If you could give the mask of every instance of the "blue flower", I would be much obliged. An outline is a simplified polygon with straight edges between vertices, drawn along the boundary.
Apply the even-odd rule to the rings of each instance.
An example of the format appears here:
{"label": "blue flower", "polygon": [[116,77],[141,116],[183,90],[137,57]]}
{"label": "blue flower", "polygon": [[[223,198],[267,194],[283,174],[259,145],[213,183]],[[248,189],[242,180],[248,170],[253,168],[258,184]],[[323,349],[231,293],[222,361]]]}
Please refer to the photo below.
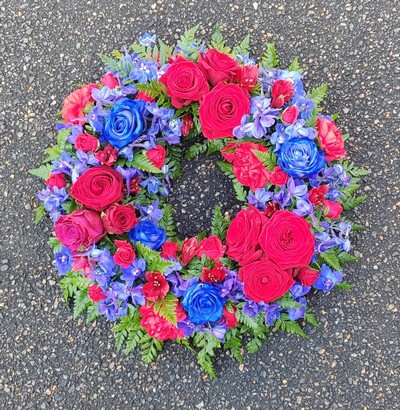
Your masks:
{"label": "blue flower", "polygon": [[300,305],[299,307],[290,309],[287,309],[288,315],[289,320],[295,321],[294,320],[305,318],[304,317],[304,316],[306,312],[307,301],[304,297],[300,297],[297,301]]}
{"label": "blue flower", "polygon": [[223,316],[223,307],[226,301],[226,298],[221,297],[219,288],[214,285],[206,283],[201,283],[197,282],[192,284],[182,300],[182,305],[188,314],[188,318],[195,324],[200,324],[208,322],[216,322]]}
{"label": "blue flower", "polygon": [[335,285],[341,282],[343,278],[343,274],[338,271],[333,271],[330,267],[325,264],[321,266],[320,276],[319,274],[317,281],[313,284],[314,288],[321,290],[325,293],[329,292]]}
{"label": "blue flower", "polygon": [[139,38],[139,42],[141,45],[145,47],[152,46],[155,44],[156,40],[156,34],[152,35],[147,32],[140,36]]}
{"label": "blue flower", "polygon": [[62,246],[60,252],[55,253],[55,259],[53,262],[53,266],[55,266],[61,276],[65,275],[67,272],[71,270],[73,262],[72,255],[69,249],[64,246]]}
{"label": "blue flower", "polygon": [[278,153],[278,164],[284,171],[293,177],[308,177],[316,174],[325,166],[326,162],[323,151],[320,151],[314,141],[312,141],[307,138],[293,138],[282,145]]}
{"label": "blue flower", "polygon": [[278,304],[270,304],[266,306],[265,311],[265,322],[267,326],[274,326],[275,321],[279,319],[281,315],[281,311],[282,309],[280,305]]}
{"label": "blue flower", "polygon": [[145,106],[145,101],[125,99],[115,105],[112,109],[109,116],[106,118],[102,136],[112,145],[120,149],[137,139],[146,127],[144,114]]}
{"label": "blue flower", "polygon": [[130,240],[135,242],[140,242],[144,245],[154,250],[161,248],[161,247],[167,239],[167,237],[163,229],[155,225],[149,221],[145,220],[140,222],[130,231],[128,235]]}

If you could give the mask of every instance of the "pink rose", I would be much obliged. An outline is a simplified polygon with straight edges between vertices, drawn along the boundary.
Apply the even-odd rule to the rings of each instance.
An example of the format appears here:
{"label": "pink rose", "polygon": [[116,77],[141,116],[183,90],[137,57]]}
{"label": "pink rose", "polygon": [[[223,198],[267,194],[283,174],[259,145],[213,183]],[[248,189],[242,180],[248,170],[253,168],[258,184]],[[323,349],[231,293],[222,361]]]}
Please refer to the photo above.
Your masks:
{"label": "pink rose", "polygon": [[101,77],[100,81],[104,86],[108,86],[111,90],[112,89],[116,88],[119,84],[119,80],[110,73],[107,73],[107,74],[102,77]]}
{"label": "pink rose", "polygon": [[200,248],[197,253],[197,256],[200,257],[203,255],[205,255],[211,259],[216,262],[221,258],[222,258],[226,250],[226,246],[221,243],[220,239],[215,235],[203,239],[199,244]]}
{"label": "pink rose", "polygon": [[323,203],[324,211],[326,208],[330,208],[326,216],[331,219],[339,219],[343,209],[342,205],[340,203],[329,200],[324,200]]}
{"label": "pink rose", "polygon": [[273,171],[269,176],[270,181],[273,185],[280,186],[284,186],[288,180],[289,179],[289,175],[282,170],[279,166],[276,166]]}
{"label": "pink rose", "polygon": [[287,124],[293,124],[297,119],[300,112],[299,108],[296,106],[290,106],[283,111],[282,116],[282,121]]}

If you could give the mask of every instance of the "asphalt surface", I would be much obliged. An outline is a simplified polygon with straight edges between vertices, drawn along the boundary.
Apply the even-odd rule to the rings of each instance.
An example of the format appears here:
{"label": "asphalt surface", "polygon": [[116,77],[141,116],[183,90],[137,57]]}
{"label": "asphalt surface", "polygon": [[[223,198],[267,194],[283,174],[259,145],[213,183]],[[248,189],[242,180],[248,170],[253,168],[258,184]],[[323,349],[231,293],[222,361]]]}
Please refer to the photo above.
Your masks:
{"label": "asphalt surface", "polygon": [[[399,72],[395,70],[399,55],[399,1],[376,0],[220,1],[216,2],[176,1],[46,1],[0,0],[0,219],[1,223],[0,252],[0,409],[244,409],[399,409],[399,403],[399,171]],[[260,52],[263,39],[276,40],[283,64],[288,64],[296,54],[307,73],[307,83],[312,86],[327,82],[332,85],[325,106],[329,113],[339,112],[339,126],[350,135],[348,151],[352,160],[373,170],[362,187],[370,199],[348,217],[366,225],[368,230],[353,236],[354,251],[362,258],[359,263],[347,268],[347,280],[356,286],[352,292],[334,292],[313,297],[311,302],[322,325],[317,329],[309,329],[310,341],[278,333],[255,355],[246,355],[243,367],[223,353],[216,360],[217,380],[209,380],[195,363],[195,356],[181,346],[169,343],[154,366],[145,366],[136,354],[126,356],[115,351],[109,324],[104,319],[93,325],[71,320],[71,313],[62,301],[56,272],[51,266],[51,252],[46,243],[51,230],[50,221],[33,226],[33,209],[36,205],[35,194],[42,184],[27,173],[28,169],[38,166],[43,158],[42,150],[53,142],[54,114],[74,84],[94,81],[102,72],[102,66],[95,54],[130,44],[138,34],[151,30],[172,42],[183,27],[202,23],[201,34],[208,36],[217,21],[222,23],[227,37],[233,45],[250,30],[253,34],[254,55]],[[236,206],[227,180],[209,160],[200,159],[184,165],[183,187],[173,189],[180,234],[185,235],[208,227],[211,207],[219,201],[227,212]]]}

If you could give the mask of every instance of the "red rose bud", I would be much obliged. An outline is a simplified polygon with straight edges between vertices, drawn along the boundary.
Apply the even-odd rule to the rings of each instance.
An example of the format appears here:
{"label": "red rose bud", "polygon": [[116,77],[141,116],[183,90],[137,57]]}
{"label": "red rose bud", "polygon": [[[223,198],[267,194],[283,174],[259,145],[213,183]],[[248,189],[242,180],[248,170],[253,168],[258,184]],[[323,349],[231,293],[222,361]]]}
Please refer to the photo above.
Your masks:
{"label": "red rose bud", "polygon": [[323,203],[324,211],[328,208],[330,209],[326,215],[326,216],[331,219],[339,219],[343,209],[342,205],[340,203],[329,200],[324,200]]}
{"label": "red rose bud", "polygon": [[119,82],[117,78],[115,77],[110,73],[109,73],[101,77],[100,81],[104,86],[108,86],[111,90],[112,89],[116,88],[119,84]]}
{"label": "red rose bud", "polygon": [[179,246],[176,243],[168,241],[164,243],[162,247],[160,256],[165,259],[169,259],[171,258],[176,259],[176,255],[178,250],[179,250]]}
{"label": "red rose bud", "polygon": [[199,244],[196,238],[194,236],[193,238],[189,238],[184,241],[182,245],[181,258],[182,263],[185,265],[191,261],[192,259],[197,253],[199,249]]}
{"label": "red rose bud", "polygon": [[282,116],[282,121],[287,124],[293,124],[297,119],[300,112],[299,108],[296,106],[290,106],[283,111]]}
{"label": "red rose bud", "polygon": [[136,257],[134,250],[132,246],[129,242],[122,240],[117,240],[113,242],[117,248],[117,250],[113,257],[114,262],[118,265],[123,267],[124,268],[128,268],[135,259]]}
{"label": "red rose bud", "polygon": [[239,66],[239,67],[236,73],[236,80],[237,84],[248,91],[250,91],[257,85],[258,77],[258,68],[255,64],[254,66]]}
{"label": "red rose bud", "polygon": [[231,82],[235,78],[238,67],[238,63],[228,55],[217,50],[213,49],[209,49],[206,53],[200,53],[198,61],[198,66],[204,74],[209,82],[214,86],[220,82]]}
{"label": "red rose bud", "polygon": [[324,150],[326,158],[328,162],[343,158],[347,155],[344,147],[344,143],[341,131],[337,127],[334,121],[329,120],[325,118],[318,118],[316,122],[318,134],[317,135],[321,148]]}
{"label": "red rose bud", "polygon": [[165,297],[169,290],[169,285],[164,275],[158,272],[147,272],[145,276],[148,282],[144,284],[142,290],[145,297],[148,301],[156,302],[156,301]]}
{"label": "red rose bud", "polygon": [[136,215],[136,211],[134,207],[130,204],[126,205],[113,204],[106,209],[102,217],[102,221],[105,229],[110,233],[120,235],[132,229],[139,221],[139,219]]}
{"label": "red rose bud", "polygon": [[94,302],[99,302],[107,298],[108,297],[104,295],[102,290],[97,284],[88,287],[88,295],[90,299]]}
{"label": "red rose bud", "polygon": [[50,175],[50,176],[45,182],[46,184],[52,188],[56,187],[60,189],[66,187],[66,182],[65,177],[63,173],[54,173]]}
{"label": "red rose bud", "polygon": [[209,258],[216,262],[223,256],[226,250],[226,246],[222,244],[221,240],[215,235],[209,237],[202,240],[199,245],[199,249],[196,255],[201,258],[202,255],[206,255]]}
{"label": "red rose bud", "polygon": [[141,100],[147,102],[154,102],[155,100],[156,99],[150,96],[144,92],[140,90],[137,94],[135,98],[137,100]]}
{"label": "red rose bud", "polygon": [[83,134],[79,134],[76,139],[74,145],[76,149],[77,150],[81,150],[85,152],[91,151],[94,152],[96,151],[99,145],[99,140],[91,134],[85,134],[87,133]]}
{"label": "red rose bud", "polygon": [[283,80],[276,80],[272,86],[271,95],[272,99],[271,106],[274,108],[280,108],[288,101],[293,97],[294,93],[293,84],[291,81]]}
{"label": "red rose bud", "polygon": [[166,152],[164,148],[160,145],[157,145],[156,148],[149,149],[146,153],[147,157],[149,160],[156,168],[161,169],[164,164],[166,156]]}
{"label": "red rose bud", "polygon": [[280,207],[278,203],[276,202],[270,202],[266,204],[266,209],[264,210],[264,214],[267,218],[271,218],[274,213],[280,209]]}
{"label": "red rose bud", "polygon": [[112,166],[117,159],[118,151],[118,149],[113,147],[111,144],[107,144],[103,150],[97,151],[94,155],[97,160],[103,165]]}
{"label": "red rose bud", "polygon": [[229,311],[225,305],[223,308],[223,319],[225,319],[225,323],[228,328],[230,329],[234,327],[238,324],[238,320],[236,317],[236,312],[237,310],[235,306],[232,306],[232,312]]}
{"label": "red rose bud", "polygon": [[293,270],[293,276],[304,286],[312,286],[316,281],[318,277],[319,273],[319,271],[311,268],[309,267],[301,267]]}
{"label": "red rose bud", "polygon": [[289,179],[289,175],[282,170],[279,166],[276,166],[273,171],[269,176],[270,181],[273,185],[280,186],[284,186],[288,180]]}
{"label": "red rose bud", "polygon": [[213,283],[217,283],[221,282],[225,279],[226,275],[226,270],[222,264],[217,263],[214,268],[210,269],[211,268],[204,267],[201,274],[200,279],[202,282]]}
{"label": "red rose bud", "polygon": [[183,136],[188,136],[190,132],[193,127],[193,119],[191,115],[189,114],[187,114],[183,116],[181,120],[182,120],[181,132]]}
{"label": "red rose bud", "polygon": [[315,206],[318,206],[323,204],[326,195],[329,189],[329,185],[321,185],[321,186],[314,188],[310,189],[308,193],[309,197],[309,201]]}

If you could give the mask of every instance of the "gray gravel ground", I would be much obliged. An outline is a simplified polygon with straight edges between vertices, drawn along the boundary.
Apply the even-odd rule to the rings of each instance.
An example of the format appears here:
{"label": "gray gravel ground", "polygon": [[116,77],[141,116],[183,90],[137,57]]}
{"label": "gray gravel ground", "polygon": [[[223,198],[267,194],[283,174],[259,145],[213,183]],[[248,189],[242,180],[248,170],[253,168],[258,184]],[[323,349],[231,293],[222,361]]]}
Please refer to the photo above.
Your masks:
{"label": "gray gravel ground", "polygon": [[[252,409],[399,409],[399,210],[399,72],[395,69],[399,56],[399,0],[379,0],[217,1],[142,1],[0,0],[0,107],[0,216],[2,231],[0,244],[0,408],[9,409]],[[367,165],[373,171],[362,188],[371,197],[350,218],[369,227],[353,238],[354,249],[362,261],[347,269],[348,280],[357,286],[349,293],[336,291],[326,296],[316,296],[311,300],[322,327],[309,330],[311,337],[309,341],[281,334],[274,334],[258,354],[246,356],[243,367],[222,353],[215,362],[220,378],[211,382],[196,365],[192,354],[181,346],[168,345],[155,365],[145,366],[136,355],[125,356],[115,351],[108,323],[101,321],[95,326],[73,321],[59,291],[57,274],[51,267],[51,253],[46,243],[51,227],[49,222],[33,226],[34,195],[42,184],[25,171],[40,164],[43,149],[53,142],[54,113],[75,83],[94,81],[103,71],[96,55],[131,43],[136,36],[147,30],[155,31],[172,42],[183,27],[202,22],[202,34],[209,35],[217,21],[221,23],[232,45],[249,31],[253,33],[253,52],[260,52],[263,39],[276,40],[283,63],[288,64],[296,54],[308,73],[307,80],[312,87],[326,81],[332,84],[326,104],[327,112],[340,114],[339,125],[352,136],[348,142],[348,152],[355,163]],[[182,235],[207,227],[210,217],[209,208],[220,201],[226,211],[236,205],[224,175],[209,166],[212,162],[200,159],[184,166],[188,173],[182,180],[188,190],[176,189],[175,202]],[[212,181],[209,193],[206,181]],[[199,192],[205,194],[199,203]]]}

